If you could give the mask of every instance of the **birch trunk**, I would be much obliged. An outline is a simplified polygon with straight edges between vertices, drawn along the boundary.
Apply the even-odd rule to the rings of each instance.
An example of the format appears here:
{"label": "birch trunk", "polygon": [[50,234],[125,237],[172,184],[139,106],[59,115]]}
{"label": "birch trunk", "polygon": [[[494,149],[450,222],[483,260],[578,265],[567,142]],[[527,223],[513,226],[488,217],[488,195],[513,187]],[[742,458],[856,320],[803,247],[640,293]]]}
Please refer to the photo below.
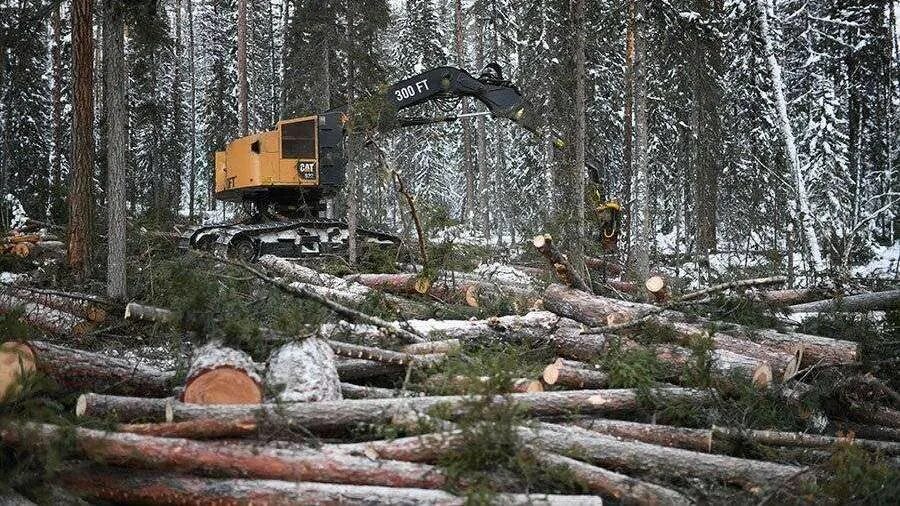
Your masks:
{"label": "birch trunk", "polygon": [[774,43],[769,23],[769,18],[774,16],[774,9],[771,0],[757,0],[760,32],[771,77],[779,125],[785,145],[786,154],[794,184],[794,188],[799,208],[799,214],[798,219],[806,244],[813,269],[817,273],[823,272],[826,268],[814,226],[814,219],[810,206],[805,177],[802,172],[795,139],[788,112],[781,66],[775,55]]}

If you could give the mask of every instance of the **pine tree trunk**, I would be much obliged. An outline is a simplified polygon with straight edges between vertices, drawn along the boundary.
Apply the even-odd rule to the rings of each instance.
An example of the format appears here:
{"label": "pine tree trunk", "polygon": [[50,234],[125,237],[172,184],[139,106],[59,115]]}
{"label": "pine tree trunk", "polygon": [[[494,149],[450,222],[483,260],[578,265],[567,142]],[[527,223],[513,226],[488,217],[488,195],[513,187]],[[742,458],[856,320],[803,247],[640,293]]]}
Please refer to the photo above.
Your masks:
{"label": "pine tree trunk", "polygon": [[[481,225],[482,233],[487,240],[491,236],[490,188],[489,182],[490,176],[488,169],[487,157],[485,123],[484,118],[480,116],[476,120],[476,153],[478,172],[479,209],[481,214]],[[484,66],[484,21],[478,20],[478,37],[476,47],[476,66],[480,68]]]}
{"label": "pine tree trunk", "polygon": [[92,0],[73,0],[72,5],[73,102],[73,166],[69,194],[69,215],[67,260],[70,268],[80,277],[88,277],[91,272],[91,253],[93,162],[93,29]]}
{"label": "pine tree trunk", "polygon": [[193,221],[195,209],[197,175],[196,170],[196,147],[197,142],[196,135],[197,128],[196,113],[196,82],[195,53],[194,27],[193,14],[193,0],[186,1],[187,8],[188,24],[188,42],[189,46],[188,50],[190,82],[190,115],[191,121],[190,134],[190,159],[188,164],[189,176],[189,194],[188,198],[189,214],[189,220]]}
{"label": "pine tree trunk", "polygon": [[821,251],[817,235],[814,226],[814,220],[806,187],[806,178],[802,171],[797,150],[796,142],[787,109],[787,104],[781,66],[775,54],[774,44],[768,18],[774,14],[772,0],[757,0],[760,32],[770,73],[778,118],[778,122],[785,145],[786,155],[793,180],[795,193],[799,210],[797,220],[806,243],[811,266],[816,273],[824,272],[826,267]]}
{"label": "pine tree trunk", "polygon": [[107,193],[108,221],[107,294],[111,299],[123,299],[126,295],[126,207],[125,180],[126,176],[125,159],[126,142],[125,125],[127,121],[125,87],[124,15],[123,8],[117,0],[107,0],[105,9],[104,50],[106,75],[107,103],[107,168],[108,172]]}
{"label": "pine tree trunk", "polygon": [[[463,172],[466,184],[465,189],[464,222],[469,223],[474,219],[476,209],[475,192],[475,176],[472,161],[472,130],[471,119],[463,117],[462,122]],[[466,68],[464,38],[464,19],[462,5],[462,0],[455,0],[454,7],[454,17],[455,49],[458,68]],[[467,100],[463,98],[461,106],[461,114],[467,114],[469,110],[469,105]]]}
{"label": "pine tree trunk", "polygon": [[238,98],[239,116],[240,122],[239,126],[242,137],[248,135],[248,90],[247,67],[247,0],[238,0],[237,33],[237,63],[238,85]]}
{"label": "pine tree trunk", "polygon": [[635,141],[636,167],[633,189],[632,228],[633,228],[632,255],[634,262],[634,274],[637,279],[647,279],[649,275],[649,251],[651,246],[649,176],[648,159],[649,155],[647,109],[646,46],[646,7],[645,0],[634,0],[635,15],[634,46]]}
{"label": "pine tree trunk", "polygon": [[[62,34],[61,17],[62,1],[53,8],[52,20],[53,40],[52,58],[53,64],[53,82],[51,95],[52,105],[52,130],[53,148],[51,154],[51,162],[53,193],[59,192],[62,184],[62,136],[63,132],[62,117],[63,106],[62,101],[63,78],[62,65]],[[50,212],[57,208],[54,204]]]}
{"label": "pine tree trunk", "polygon": [[[630,203],[633,174],[633,159],[634,137],[633,133],[634,119],[634,54],[635,4],[634,0],[628,0],[628,19],[626,31],[625,66],[625,79],[623,131],[624,135],[623,160],[623,165],[619,183],[620,202],[624,204]],[[622,230],[630,231],[631,213],[625,211],[622,224]],[[627,235],[626,254],[631,255],[630,245],[633,241],[630,232]]]}

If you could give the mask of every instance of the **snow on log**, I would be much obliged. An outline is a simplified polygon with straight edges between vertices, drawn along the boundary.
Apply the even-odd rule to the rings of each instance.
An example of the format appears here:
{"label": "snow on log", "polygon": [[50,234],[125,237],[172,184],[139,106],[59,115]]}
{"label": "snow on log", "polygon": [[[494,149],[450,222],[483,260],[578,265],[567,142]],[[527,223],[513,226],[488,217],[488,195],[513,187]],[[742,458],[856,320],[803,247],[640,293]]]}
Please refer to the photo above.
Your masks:
{"label": "snow on log", "polygon": [[330,340],[326,342],[331,348],[335,355],[351,358],[362,359],[403,366],[413,365],[417,367],[430,367],[435,365],[447,357],[445,354],[437,353],[439,354],[416,355],[378,348],[341,342],[341,341]]}
{"label": "snow on log", "polygon": [[878,310],[890,310],[900,308],[900,289],[886,291],[860,294],[788,306],[787,311],[794,313],[804,313],[833,311],[844,312],[858,312]]}
{"label": "snow on log", "polygon": [[357,385],[352,383],[340,382],[342,397],[348,399],[361,399],[384,398],[389,398],[400,397],[400,392],[393,389],[377,387]]}
{"label": "snow on log", "polygon": [[[713,322],[677,311],[663,310],[655,306],[590,295],[558,284],[552,284],[545,290],[543,300],[547,309],[561,316],[567,317],[593,327],[605,327],[609,321],[610,315],[620,315],[632,320],[643,319],[674,330],[684,338],[707,332],[703,325],[715,324],[717,331],[711,335],[716,346],[727,347],[740,344],[741,348],[732,350],[738,353],[770,361],[774,372],[780,374],[782,369],[789,364],[784,358],[795,354],[799,345],[803,347],[803,361],[800,366],[806,367],[818,363],[847,363],[856,361],[858,357],[857,343],[794,332],[781,332],[771,329],[758,329],[747,326],[725,322]],[[723,334],[754,343],[763,347],[740,343],[723,338]],[[777,361],[772,353],[780,350],[783,358]]]}
{"label": "snow on log", "polygon": [[[174,376],[173,372],[159,370],[136,362],[113,357],[108,355],[69,348],[40,341],[34,340],[20,343],[7,342],[0,346],[0,364],[12,363],[17,365],[20,358],[27,370],[35,370],[53,379],[64,389],[75,392],[86,391],[97,391],[122,394],[136,394],[150,396],[165,396],[171,392],[170,384]],[[4,391],[17,376],[4,372],[0,377],[0,392]]]}
{"label": "snow on log", "polygon": [[535,428],[519,428],[520,434],[525,442],[543,449],[559,453],[576,452],[586,460],[599,465],[637,472],[671,477],[712,479],[741,486],[752,492],[757,493],[780,484],[796,476],[803,468],[792,466],[672,448],[634,441],[626,441],[576,427],[569,427],[539,422]]}
{"label": "snow on log", "polygon": [[[218,479],[192,476],[116,470],[96,467],[76,467],[60,472],[60,482],[68,490],[92,500],[131,504],[162,504],[181,505],[204,504],[267,504],[283,506],[295,505],[304,506],[312,504],[321,505],[367,506],[372,504],[391,505],[462,506],[467,504],[466,498],[456,496],[441,490],[428,489],[251,479]],[[578,506],[603,505],[600,497],[535,494],[491,494],[491,499],[506,506],[530,505],[539,506]]]}
{"label": "snow on log", "polygon": [[183,402],[193,404],[257,404],[262,402],[263,396],[262,380],[250,356],[241,351],[226,347],[219,341],[212,341],[195,350],[185,381],[185,386],[181,396]]}
{"label": "snow on log", "polygon": [[17,310],[21,311],[20,321],[50,333],[69,336],[80,336],[95,328],[95,323],[67,312],[58,310],[35,302],[28,299],[24,299],[5,292],[0,292],[0,314],[8,314]]}
{"label": "snow on log", "polygon": [[[273,428],[300,427],[314,431],[342,431],[361,424],[372,425],[388,423],[396,413],[412,412],[423,413],[438,405],[443,405],[452,412],[462,410],[467,403],[472,402],[473,396],[457,395],[386,399],[368,399],[289,404],[238,405],[205,406],[171,401],[167,411],[167,421],[179,421],[210,418],[242,418],[257,417],[261,424],[272,424]],[[641,394],[633,389],[612,389],[608,390],[579,390],[531,393],[517,393],[495,396],[492,401],[498,403],[512,402],[522,407],[523,413],[535,416],[557,416],[572,412],[605,414],[630,412],[638,408]],[[678,388],[659,388],[652,391],[658,398],[702,402],[710,398],[711,392],[701,390]]]}
{"label": "snow on log", "polygon": [[107,320],[107,311],[96,302],[96,297],[85,294],[67,294],[63,292],[54,292],[43,290],[27,288],[16,288],[7,286],[2,288],[2,292],[23,300],[27,300],[37,304],[61,311],[69,313],[92,322],[101,323]]}
{"label": "snow on log", "polygon": [[549,234],[540,234],[535,236],[532,241],[533,246],[553,265],[559,278],[568,285],[583,292],[592,293],[591,289],[581,277],[577,270],[575,270],[568,260],[553,243],[552,238]]}
{"label": "snow on log", "polygon": [[771,276],[773,277],[756,278],[739,280],[718,284],[679,296],[674,299],[680,302],[700,299],[709,294],[728,290],[785,283],[788,279],[784,276]]}
{"label": "snow on log", "polygon": [[113,418],[120,422],[156,422],[165,420],[169,398],[153,398],[118,396],[91,393],[86,393],[79,396],[76,403],[75,412],[76,417]]}
{"label": "snow on log", "polygon": [[180,321],[182,317],[179,313],[167,309],[144,305],[133,302],[126,305],[124,316],[125,319],[147,320],[157,323],[176,323]]}
{"label": "snow on log", "polygon": [[644,505],[688,506],[695,503],[680,493],[673,490],[599,467],[556,453],[531,448],[528,453],[540,465],[547,468],[562,468],[568,470],[576,480],[592,492],[614,498],[619,504]]}
{"label": "snow on log", "polygon": [[346,281],[358,283],[366,286],[370,288],[390,293],[406,295],[411,294],[416,295],[420,295],[428,293],[432,281],[425,276],[418,274],[403,274],[362,273],[345,276]]}
{"label": "snow on log", "polygon": [[447,339],[445,340],[424,342],[407,345],[403,347],[403,352],[410,354],[419,355],[442,353],[453,353],[459,351],[461,348],[461,342],[457,339]]}
{"label": "snow on log", "polygon": [[[122,467],[130,467],[171,472],[199,473],[209,476],[273,479],[403,487],[439,488],[447,484],[447,478],[439,469],[426,464],[392,461],[376,461],[368,458],[324,452],[307,448],[287,449],[271,448],[256,444],[192,440],[180,438],[167,438],[78,428],[74,428],[72,436],[76,454],[93,462]],[[55,425],[28,423],[26,424],[0,426],[0,436],[6,444],[13,446],[33,445],[34,438],[40,437],[42,441],[49,442],[64,434],[63,429]]]}
{"label": "snow on log", "polygon": [[256,434],[257,428],[256,421],[252,419],[234,420],[209,419],[205,420],[196,420],[170,423],[164,422],[148,423],[120,424],[114,429],[118,432],[158,437],[183,438],[196,440],[230,438],[240,438]]}
{"label": "snow on log", "polygon": [[286,259],[270,255],[263,255],[257,262],[264,267],[294,281],[328,288],[341,292],[346,292],[364,297],[371,295],[371,289],[363,285],[349,281],[337,276],[317,271]]}
{"label": "snow on log", "polygon": [[276,392],[275,397],[279,402],[311,402],[342,399],[340,382],[332,348],[326,341],[313,337],[288,343],[273,351],[269,358],[266,376],[266,384],[269,389]]}
{"label": "snow on log", "polygon": [[558,359],[544,368],[542,375],[543,381],[548,385],[559,385],[578,389],[585,388],[589,389],[596,388],[604,388],[608,383],[609,379],[608,375],[590,364],[558,358]]}

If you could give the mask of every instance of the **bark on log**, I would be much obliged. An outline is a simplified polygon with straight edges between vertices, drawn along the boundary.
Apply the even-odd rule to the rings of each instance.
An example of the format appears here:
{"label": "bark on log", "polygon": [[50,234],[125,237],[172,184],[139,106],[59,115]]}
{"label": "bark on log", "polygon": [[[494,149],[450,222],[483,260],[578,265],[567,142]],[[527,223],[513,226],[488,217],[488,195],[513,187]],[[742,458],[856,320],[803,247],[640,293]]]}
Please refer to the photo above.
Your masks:
{"label": "bark on log", "polygon": [[419,274],[395,274],[366,273],[362,274],[355,274],[349,275],[344,278],[346,281],[358,283],[366,286],[370,288],[390,293],[409,295],[409,294],[418,295],[427,294],[431,285],[431,281],[426,277]]}
{"label": "bark on log", "polygon": [[[326,505],[369,506],[375,504],[393,506],[433,505],[438,506],[464,506],[466,500],[441,490],[290,481],[242,479],[218,479],[145,472],[123,471],[93,467],[79,467],[59,473],[62,485],[73,492],[93,500],[107,501],[119,504],[149,504],[171,506],[268,504],[281,506],[296,505]],[[498,494],[491,497],[499,504],[510,506],[527,505],[546,506],[602,505],[601,499],[596,497],[535,494]]]}
{"label": "bark on log", "polygon": [[540,422],[535,429],[520,428],[521,435],[526,442],[543,449],[560,453],[576,451],[590,462],[615,468],[670,477],[711,479],[741,486],[756,494],[770,487],[776,487],[799,474],[804,468],[772,463],[665,447],[647,443],[621,440],[576,427],[567,427]]}
{"label": "bark on log", "polygon": [[553,265],[559,278],[571,287],[589,294],[592,293],[590,286],[583,280],[577,270],[575,270],[568,260],[555,246],[552,241],[552,237],[548,234],[543,234],[534,236],[532,242],[533,246]]}
{"label": "bark on log", "polygon": [[867,438],[872,440],[891,441],[895,441],[900,442],[900,429],[875,425],[869,425],[840,420],[835,422],[839,434],[850,436]]}
{"label": "bark on log", "polygon": [[[95,462],[111,465],[229,477],[244,477],[384,486],[438,488],[448,483],[445,475],[438,469],[429,465],[394,461],[379,461],[347,455],[330,454],[310,449],[283,450],[256,445],[237,443],[204,442],[178,438],[167,438],[75,428],[74,433],[75,451],[81,456]],[[50,441],[64,433],[61,428],[52,425],[31,423],[18,426],[0,426],[0,434],[7,445],[32,445],[35,435],[41,436],[41,441]]]}
{"label": "bark on log", "polygon": [[549,385],[559,385],[574,388],[603,388],[608,384],[609,378],[607,374],[594,367],[589,364],[567,360],[559,357],[557,360],[545,367],[542,376],[544,382]]}
{"label": "bark on log", "polygon": [[[32,360],[35,366],[29,366],[53,379],[64,389],[75,392],[92,390],[106,393],[133,394],[152,396],[164,396],[171,392],[170,384],[174,376],[173,372],[160,370],[134,362],[100,354],[60,346],[41,341],[29,341],[25,343],[6,342],[0,349],[0,363],[11,362],[17,364],[20,356],[24,363]],[[0,390],[7,386],[0,376]],[[23,346],[28,348],[28,352],[20,354]]]}
{"label": "bark on log", "polygon": [[[662,309],[652,305],[635,303],[586,294],[554,283],[544,291],[544,304],[550,311],[593,327],[606,327],[609,315],[625,315],[634,320],[644,318],[648,321],[670,328],[683,337],[687,337],[706,332],[702,325],[713,324],[708,320],[689,316],[680,312]],[[857,343],[792,332],[781,332],[771,329],[756,329],[742,325],[715,321],[717,332],[712,335],[714,342],[718,340],[721,346],[728,346],[728,341],[722,338],[721,333],[747,341],[751,341],[763,347],[793,356],[798,346],[803,346],[803,367],[819,363],[847,363],[856,361],[858,357]],[[774,356],[761,348],[743,344],[739,353],[771,361],[775,372],[780,373],[783,361],[772,360]]]}
{"label": "bark on log", "polygon": [[257,404],[262,402],[263,396],[262,380],[250,356],[241,351],[225,347],[220,341],[212,341],[197,349],[192,359],[185,381],[185,386],[181,396],[183,402],[194,404]]}
{"label": "bark on log", "polygon": [[382,440],[357,443],[336,444],[325,448],[326,451],[336,451],[365,456],[374,459],[385,459],[411,462],[430,463],[436,462],[452,448],[461,443],[459,430],[440,433],[432,433],[389,440]]}
{"label": "bark on log", "polygon": [[80,336],[95,328],[95,323],[69,313],[51,308],[26,299],[14,296],[0,291],[0,314],[8,314],[17,310],[21,311],[20,320],[25,323],[51,333],[68,336]]}
{"label": "bark on log", "polygon": [[14,396],[20,389],[20,379],[27,374],[32,373],[35,369],[35,358],[31,348],[22,343],[16,342],[5,342],[0,345],[0,402],[8,396]]}
{"label": "bark on log", "polygon": [[361,359],[349,359],[338,357],[336,363],[336,367],[339,377],[343,381],[351,381],[371,378],[381,376],[401,375],[405,373],[407,367]]}
{"label": "bark on log", "polygon": [[572,473],[573,477],[592,492],[614,498],[619,504],[648,506],[691,505],[693,501],[676,491],[648,482],[640,480],[555,453],[534,449],[529,452],[533,459],[540,465],[544,467],[562,467]]}
{"label": "bark on log", "polygon": [[[484,391],[478,389],[493,381],[490,376],[475,376],[436,374],[427,378],[424,382],[426,388],[443,392],[466,393],[474,393],[471,391]],[[510,378],[508,389],[509,392],[521,393],[533,393],[545,391],[540,381],[533,380],[529,378]]]}
{"label": "bark on log", "polygon": [[252,419],[230,420],[208,419],[169,423],[164,422],[160,423],[120,424],[115,428],[118,432],[157,437],[182,438],[196,440],[230,438],[240,438],[256,434],[257,430],[256,421]]}
{"label": "bark on log", "polygon": [[804,289],[763,290],[748,291],[747,296],[752,300],[758,300],[774,306],[787,306],[820,300],[830,297],[829,291],[822,288],[808,288]]}
{"label": "bark on log", "polygon": [[459,351],[461,348],[461,344],[459,339],[445,339],[447,340],[433,341],[422,343],[411,344],[403,347],[403,352],[416,355],[423,355],[439,353],[453,353]]}
{"label": "bark on log", "polygon": [[599,270],[611,275],[618,275],[622,273],[624,269],[618,262],[601,258],[591,257],[585,257],[585,265],[590,269]]}
{"label": "bark on log", "polygon": [[125,319],[147,320],[157,323],[167,323],[171,324],[179,322],[182,318],[180,314],[176,312],[167,309],[144,305],[132,302],[126,305],[124,316]]}
{"label": "bark on log", "polygon": [[325,341],[315,337],[311,337],[286,344],[273,351],[269,358],[266,376],[266,385],[272,391],[277,392],[275,398],[281,402],[311,402],[342,399],[340,381],[332,347]]}
{"label": "bark on log", "polygon": [[351,293],[365,297],[371,294],[371,289],[363,285],[346,280],[340,277],[317,271],[294,262],[271,255],[264,255],[258,259],[259,264],[293,281],[329,288],[339,291]]}
{"label": "bark on log", "polygon": [[151,398],[118,396],[89,393],[79,395],[76,404],[75,413],[77,417],[111,418],[121,422],[141,422],[145,421],[154,422],[166,420],[166,411],[169,398]]}
{"label": "bark on log", "polygon": [[738,441],[749,441],[759,444],[778,447],[796,447],[835,450],[841,445],[855,445],[870,451],[879,451],[889,455],[900,455],[900,443],[844,437],[835,437],[802,433],[765,430],[743,430],[734,428],[714,426],[710,429],[697,429],[663,425],[647,424],[627,421],[603,419],[581,419],[570,424],[599,433],[664,446],[704,452],[724,452],[730,448],[729,442]]}
{"label": "bark on log", "polygon": [[878,310],[888,310],[900,308],[900,289],[886,291],[853,295],[844,297],[788,306],[787,310],[792,313],[837,311],[846,312],[856,312]]}
{"label": "bark on log", "polygon": [[786,283],[787,279],[785,276],[774,276],[769,277],[738,280],[714,285],[676,297],[675,301],[681,302],[699,299],[709,294],[723,291],[731,289],[735,289]]}
{"label": "bark on log", "polygon": [[356,385],[351,383],[343,382],[340,385],[342,396],[347,399],[372,399],[393,398],[401,396],[399,391],[393,389],[367,386]]}
{"label": "bark on log", "polygon": [[[422,397],[395,399],[371,399],[332,401],[286,405],[267,404],[257,405],[205,406],[171,402],[166,414],[166,421],[179,421],[212,418],[244,418],[257,417],[261,424],[271,424],[273,428],[301,427],[314,431],[340,431],[362,424],[374,425],[388,423],[396,413],[409,411],[424,413],[438,405],[444,406],[453,414],[458,414],[474,399],[470,396],[428,396]],[[634,389],[615,389],[611,390],[583,390],[531,393],[517,393],[494,397],[492,401],[496,403],[513,402],[520,406],[525,414],[536,416],[555,416],[573,412],[606,414],[613,413],[626,413],[638,409],[640,396]],[[677,388],[663,388],[652,391],[661,399],[678,399],[701,402],[710,398],[710,392],[698,390]]]}
{"label": "bark on log", "polygon": [[413,365],[417,367],[431,367],[438,363],[447,356],[443,354],[416,355],[366,346],[352,344],[333,340],[326,341],[336,355],[351,358],[362,359],[403,366]]}
{"label": "bark on log", "polygon": [[106,321],[108,315],[105,309],[96,303],[88,300],[82,297],[70,297],[63,294],[45,292],[45,291],[22,288],[4,287],[2,292],[20,299],[30,301],[36,304],[69,313],[92,322],[99,323]]}

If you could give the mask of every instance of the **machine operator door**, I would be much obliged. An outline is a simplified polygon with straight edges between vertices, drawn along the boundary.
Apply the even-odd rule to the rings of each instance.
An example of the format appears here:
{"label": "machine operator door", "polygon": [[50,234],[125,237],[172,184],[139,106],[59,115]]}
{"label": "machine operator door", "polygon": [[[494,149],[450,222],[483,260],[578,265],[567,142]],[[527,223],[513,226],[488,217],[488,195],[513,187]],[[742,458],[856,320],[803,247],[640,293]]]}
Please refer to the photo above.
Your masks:
{"label": "machine operator door", "polygon": [[298,184],[302,186],[319,186],[319,170],[317,156],[318,151],[317,128],[317,118],[313,117],[280,124],[281,138],[281,157],[279,171],[279,182],[283,184]]}

